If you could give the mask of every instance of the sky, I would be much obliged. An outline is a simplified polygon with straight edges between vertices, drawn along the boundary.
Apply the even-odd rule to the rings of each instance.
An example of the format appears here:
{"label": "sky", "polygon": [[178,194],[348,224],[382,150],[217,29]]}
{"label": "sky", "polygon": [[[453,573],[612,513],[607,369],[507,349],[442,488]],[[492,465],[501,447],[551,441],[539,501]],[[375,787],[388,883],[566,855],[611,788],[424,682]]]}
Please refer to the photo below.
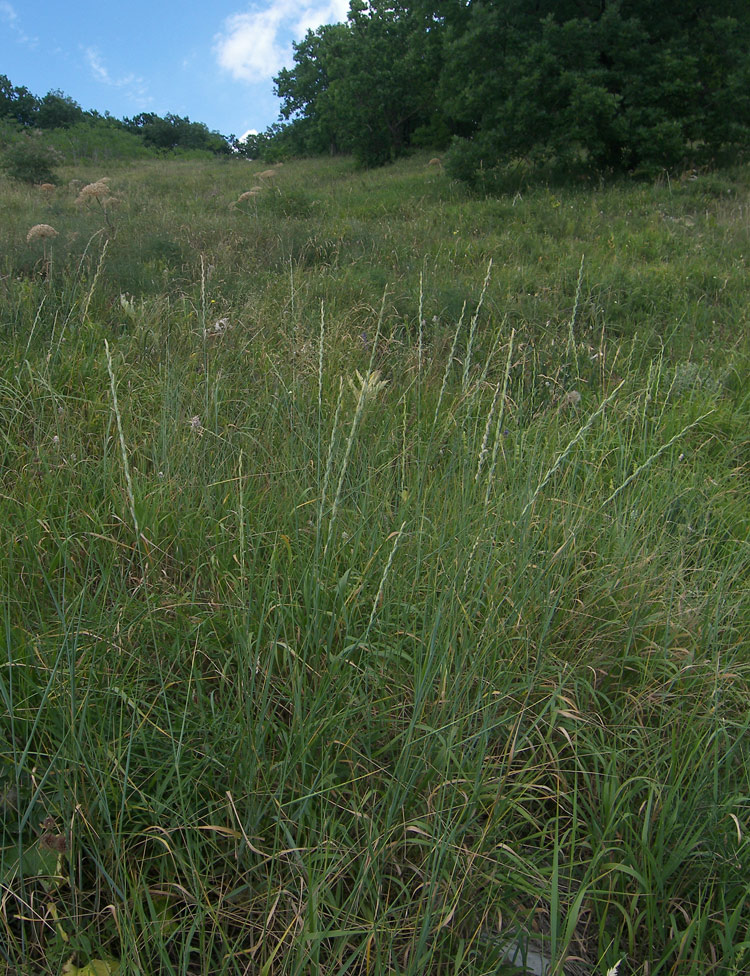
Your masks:
{"label": "sky", "polygon": [[308,29],[345,20],[349,0],[202,0],[121,0],[112,4],[85,0],[0,0],[0,71],[17,87],[24,86],[38,97],[58,88],[88,110],[108,111],[119,118],[145,112],[185,116],[225,135],[261,131],[278,119],[280,103],[274,94],[272,78],[282,67],[293,65],[292,41],[302,39]]}

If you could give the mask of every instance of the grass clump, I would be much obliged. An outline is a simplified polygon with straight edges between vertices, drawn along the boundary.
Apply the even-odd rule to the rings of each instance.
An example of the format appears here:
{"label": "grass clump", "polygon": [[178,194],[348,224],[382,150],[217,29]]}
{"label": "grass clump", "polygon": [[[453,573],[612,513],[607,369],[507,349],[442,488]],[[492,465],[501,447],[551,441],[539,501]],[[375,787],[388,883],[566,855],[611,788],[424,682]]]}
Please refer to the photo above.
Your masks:
{"label": "grass clump", "polygon": [[[423,158],[367,174],[345,161],[288,163],[260,193],[227,210],[259,176],[246,162],[154,163],[113,168],[111,183],[122,203],[110,226],[99,206],[77,207],[78,186],[48,199],[9,182],[1,188],[10,218],[3,226],[0,495],[4,651],[0,665],[0,955],[11,972],[60,973],[65,965],[139,973],[500,973],[519,953],[570,974],[742,973],[747,967],[749,536],[745,219],[747,171],[713,184],[533,191],[491,202],[471,199]],[[25,234],[47,217],[59,233],[42,275]],[[273,212],[274,194],[311,205]],[[70,171],[85,187],[99,174]]]}

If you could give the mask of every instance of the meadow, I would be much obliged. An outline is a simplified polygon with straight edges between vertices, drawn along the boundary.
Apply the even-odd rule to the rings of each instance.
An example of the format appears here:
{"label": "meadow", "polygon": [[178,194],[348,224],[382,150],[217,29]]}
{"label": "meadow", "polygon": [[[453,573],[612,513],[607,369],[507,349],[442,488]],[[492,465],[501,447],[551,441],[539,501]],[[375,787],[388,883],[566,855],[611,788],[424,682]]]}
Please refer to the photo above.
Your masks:
{"label": "meadow", "polygon": [[421,155],[377,171],[359,171],[348,159],[290,162],[262,178],[263,165],[237,160],[140,161],[69,167],[55,190],[0,182],[0,539],[3,651],[0,657],[0,970],[22,974],[475,976],[523,971],[628,976],[743,974],[750,965],[750,636],[750,168],[570,187],[519,182],[498,199],[474,198]]}

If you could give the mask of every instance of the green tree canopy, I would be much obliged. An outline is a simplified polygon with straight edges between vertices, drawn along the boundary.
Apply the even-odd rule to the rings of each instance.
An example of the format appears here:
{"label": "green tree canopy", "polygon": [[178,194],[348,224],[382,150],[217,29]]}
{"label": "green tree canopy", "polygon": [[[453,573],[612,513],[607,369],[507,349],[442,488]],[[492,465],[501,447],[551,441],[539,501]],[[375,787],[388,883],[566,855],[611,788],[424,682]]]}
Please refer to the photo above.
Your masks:
{"label": "green tree canopy", "polygon": [[331,82],[341,71],[353,39],[350,28],[346,24],[323,25],[315,31],[310,30],[301,42],[294,44],[294,68],[281,70],[274,80],[276,93],[282,101],[281,117],[292,122],[295,130],[295,142],[299,151],[308,154],[335,153],[352,149],[352,144],[347,128],[347,116],[338,101],[339,87]]}
{"label": "green tree canopy", "polygon": [[85,113],[79,104],[59,90],[48,92],[39,102],[34,124],[43,129],[66,128],[84,119]]}
{"label": "green tree canopy", "polygon": [[457,150],[454,158],[486,166],[513,156],[537,156],[584,161],[598,169],[647,170],[714,158],[721,151],[750,145],[750,5],[743,0],[665,0],[658,4],[645,0],[508,0],[504,4],[474,0],[450,23],[441,90],[454,130],[471,141]]}
{"label": "green tree canopy", "polygon": [[205,124],[190,121],[189,117],[182,117],[169,113],[164,118],[152,113],[141,113],[138,115],[124,120],[125,127],[130,131],[141,135],[146,146],[163,151],[178,149],[192,150],[207,150],[219,154],[231,152],[230,147],[226,139],[218,133],[210,131]]}
{"label": "green tree canopy", "polygon": [[26,87],[15,87],[7,76],[0,74],[0,118],[16,122],[21,125],[29,126],[34,124],[39,107],[39,101]]}
{"label": "green tree canopy", "polygon": [[436,90],[441,64],[436,38],[428,29],[428,16],[419,6],[394,0],[351,0],[347,23],[320,28],[295,45],[295,68],[282,70],[275,79],[276,91],[282,100],[281,114],[303,133],[303,144],[353,152],[363,163],[376,164],[393,159],[405,151],[415,129],[429,122],[436,109]]}
{"label": "green tree canopy", "polygon": [[294,67],[282,70],[275,80],[285,125],[266,140],[298,152],[351,151],[366,164],[386,162],[413,145],[454,136],[458,141],[449,158],[454,174],[470,179],[517,156],[614,171],[645,171],[707,161],[750,146],[750,3],[743,0],[527,0],[351,0],[347,23],[312,30],[295,48]]}

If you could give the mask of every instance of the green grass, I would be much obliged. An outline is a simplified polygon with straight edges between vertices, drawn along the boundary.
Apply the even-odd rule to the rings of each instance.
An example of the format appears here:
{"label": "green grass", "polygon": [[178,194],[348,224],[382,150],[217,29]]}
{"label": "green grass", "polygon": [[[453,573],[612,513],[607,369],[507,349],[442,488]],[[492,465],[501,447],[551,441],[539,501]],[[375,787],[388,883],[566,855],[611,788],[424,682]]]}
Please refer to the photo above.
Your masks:
{"label": "green grass", "polygon": [[[509,971],[506,950],[533,932],[558,972],[605,973],[620,960],[619,974],[740,974],[748,968],[750,602],[748,169],[664,183],[525,190],[511,199],[473,199],[419,156],[382,171],[359,172],[346,160],[287,163],[257,197],[230,207],[263,167],[241,161],[132,164],[66,174],[85,182],[109,174],[117,208],[76,207],[74,188],[42,191],[2,182],[0,308],[0,499],[4,652],[0,661],[0,969],[37,975],[108,960],[124,974],[495,974]],[[57,239],[25,243],[35,223],[54,225]]]}

